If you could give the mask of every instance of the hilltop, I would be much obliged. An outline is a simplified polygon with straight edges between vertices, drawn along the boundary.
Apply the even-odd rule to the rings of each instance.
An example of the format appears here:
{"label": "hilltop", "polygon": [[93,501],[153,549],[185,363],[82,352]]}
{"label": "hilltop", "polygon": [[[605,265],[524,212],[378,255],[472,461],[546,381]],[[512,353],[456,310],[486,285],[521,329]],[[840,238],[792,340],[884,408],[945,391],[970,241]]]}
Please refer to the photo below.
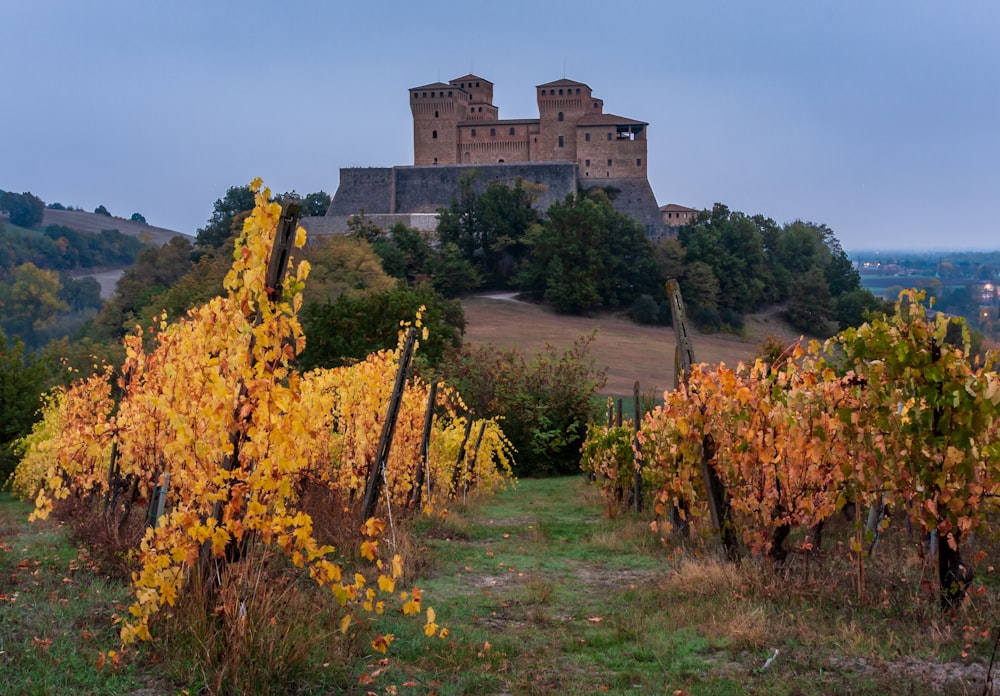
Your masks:
{"label": "hilltop", "polygon": [[61,225],[81,232],[92,233],[98,233],[103,230],[117,229],[122,234],[138,238],[145,243],[161,246],[177,235],[190,236],[183,233],[122,218],[74,210],[57,210],[45,208],[41,228],[51,225]]}

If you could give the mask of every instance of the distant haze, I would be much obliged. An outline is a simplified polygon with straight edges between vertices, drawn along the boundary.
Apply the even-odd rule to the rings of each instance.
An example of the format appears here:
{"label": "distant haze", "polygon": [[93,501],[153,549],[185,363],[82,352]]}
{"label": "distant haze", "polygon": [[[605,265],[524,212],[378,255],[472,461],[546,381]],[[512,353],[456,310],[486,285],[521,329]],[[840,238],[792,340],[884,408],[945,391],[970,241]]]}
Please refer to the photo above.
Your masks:
{"label": "distant haze", "polygon": [[172,2],[37,0],[5,3],[0,58],[6,69],[0,189],[33,192],[44,200],[91,210],[102,203],[117,217],[139,212],[153,225],[192,234],[207,221],[214,199],[260,175],[274,191],[336,191],[339,167],[412,164],[412,129],[407,88],[472,72],[493,81],[501,118],[536,118],[535,86],[564,76],[590,84],[608,112],[649,122],[649,179],[659,202],[703,208],[721,201],[734,210],[768,215],[780,223],[801,219],[829,225],[846,248],[997,248],[996,196],[1000,188],[1000,40],[1000,4],[992,0],[890,2],[769,0],[531,3],[358,3]]}

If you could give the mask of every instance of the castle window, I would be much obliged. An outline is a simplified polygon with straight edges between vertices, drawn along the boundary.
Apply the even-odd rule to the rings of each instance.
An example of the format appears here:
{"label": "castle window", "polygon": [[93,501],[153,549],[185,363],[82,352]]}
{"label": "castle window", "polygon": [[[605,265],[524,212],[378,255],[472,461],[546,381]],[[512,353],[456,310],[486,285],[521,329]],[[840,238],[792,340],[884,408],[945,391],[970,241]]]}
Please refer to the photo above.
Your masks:
{"label": "castle window", "polygon": [[558,115],[557,120],[561,122],[564,121],[564,113],[562,112],[558,112]]}
{"label": "castle window", "polygon": [[559,95],[563,95],[563,89],[559,89]]}
{"label": "castle window", "polygon": [[593,108],[596,109],[598,108],[598,103],[596,102],[593,103]]}
{"label": "castle window", "polygon": [[564,147],[564,136],[560,135],[558,137],[558,147]]}
{"label": "castle window", "polygon": [[434,165],[438,164],[438,159],[439,158],[435,157],[433,163]]}
{"label": "castle window", "polygon": [[610,141],[612,140],[612,134],[613,133],[609,132],[607,134],[607,140]]}
{"label": "castle window", "polygon": [[471,137],[476,137],[476,129],[471,129]]}
{"label": "castle window", "polygon": [[513,127],[512,126],[509,130],[509,134],[510,136],[514,136],[515,134],[515,128]]}
{"label": "castle window", "polygon": [[588,132],[586,133],[585,134],[585,141],[590,142],[591,138],[591,134]]}
{"label": "castle window", "polygon": [[439,117],[439,112],[436,110],[434,114],[434,117],[437,118]]}
{"label": "castle window", "polygon": [[637,158],[636,161],[636,167],[641,166],[641,162],[642,162],[641,158]]}
{"label": "castle window", "polygon": [[544,96],[546,95],[546,91],[544,88],[541,92],[541,95]]}
{"label": "castle window", "polygon": [[580,89],[578,88],[576,88],[575,92],[576,94],[580,94]]}
{"label": "castle window", "polygon": [[480,107],[482,106],[478,107],[478,112],[482,112],[482,107]]}
{"label": "castle window", "polygon": [[423,98],[427,98],[427,92],[423,92],[422,96]]}
{"label": "castle window", "polygon": [[453,96],[453,91],[451,90],[448,91],[448,96],[451,97]]}
{"label": "castle window", "polygon": [[608,158],[607,163],[609,167],[612,166],[613,159],[609,159]]}
{"label": "castle window", "polygon": [[490,136],[495,138],[496,132],[495,128],[491,128],[490,131]]}
{"label": "castle window", "polygon": [[432,139],[437,139],[438,135],[436,130],[433,130],[432,133]]}
{"label": "castle window", "polygon": [[476,87],[478,88],[480,85],[481,84],[477,81],[475,84]]}
{"label": "castle window", "polygon": [[591,162],[588,158],[586,161],[585,159],[585,165],[588,167],[590,167]]}

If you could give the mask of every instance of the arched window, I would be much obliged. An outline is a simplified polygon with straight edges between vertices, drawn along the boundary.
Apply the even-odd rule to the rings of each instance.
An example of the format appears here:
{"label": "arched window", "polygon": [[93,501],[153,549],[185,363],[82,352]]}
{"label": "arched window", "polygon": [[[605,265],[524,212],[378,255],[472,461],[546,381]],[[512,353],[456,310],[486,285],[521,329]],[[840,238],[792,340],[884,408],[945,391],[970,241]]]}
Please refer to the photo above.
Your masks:
{"label": "arched window", "polygon": [[558,116],[557,120],[561,122],[564,121],[564,113],[562,112],[558,112]]}
{"label": "arched window", "polygon": [[491,128],[490,131],[490,136],[495,138],[496,132],[495,128]]}
{"label": "arched window", "polygon": [[434,113],[434,117],[437,118],[439,117],[439,112],[436,110]]}

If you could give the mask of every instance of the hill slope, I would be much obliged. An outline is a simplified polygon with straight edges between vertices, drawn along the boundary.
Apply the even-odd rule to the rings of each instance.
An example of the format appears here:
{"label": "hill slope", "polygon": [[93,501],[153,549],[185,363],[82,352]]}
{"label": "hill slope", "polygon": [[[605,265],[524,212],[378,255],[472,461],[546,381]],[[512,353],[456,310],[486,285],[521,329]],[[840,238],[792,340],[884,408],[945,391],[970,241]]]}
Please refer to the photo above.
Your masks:
{"label": "hill slope", "polygon": [[132,221],[127,219],[113,217],[80,211],[44,209],[42,226],[55,225],[61,225],[81,232],[98,233],[102,230],[116,229],[123,234],[139,238],[144,242],[158,246],[163,245],[173,237],[183,233]]}
{"label": "hill slope", "polygon": [[[639,380],[642,393],[653,391],[658,395],[673,386],[676,337],[672,328],[638,325],[624,318],[609,315],[594,317],[559,315],[542,306],[523,302],[479,296],[462,300],[467,322],[465,340],[473,345],[489,343],[503,347],[517,346],[528,353],[534,353],[549,344],[567,348],[579,335],[597,328],[599,332],[590,350],[597,366],[607,368],[608,381],[603,394],[631,396],[634,381]],[[735,364],[753,359],[767,335],[774,334],[786,342],[794,341],[799,336],[771,314],[747,316],[745,337],[728,334],[703,334],[693,330],[692,337],[695,357],[699,362]]]}

